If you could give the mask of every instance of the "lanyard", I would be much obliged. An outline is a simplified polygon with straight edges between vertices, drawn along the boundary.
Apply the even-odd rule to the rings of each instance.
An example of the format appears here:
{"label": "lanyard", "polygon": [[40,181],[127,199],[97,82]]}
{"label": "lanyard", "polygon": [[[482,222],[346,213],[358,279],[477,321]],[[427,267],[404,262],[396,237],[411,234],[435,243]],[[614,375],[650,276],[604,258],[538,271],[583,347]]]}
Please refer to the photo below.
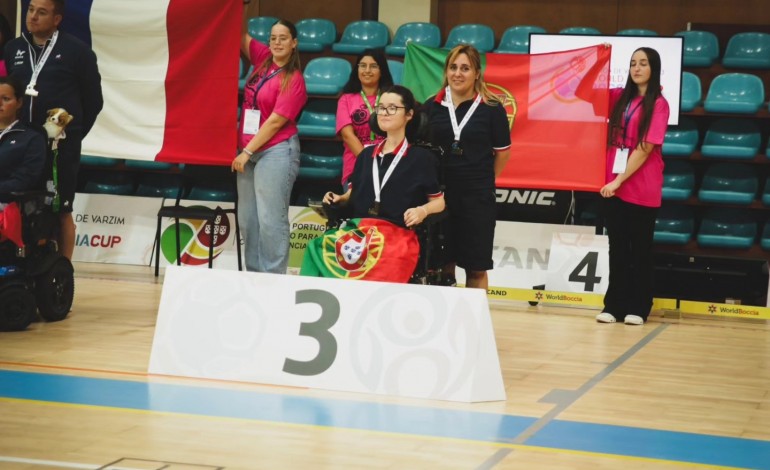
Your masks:
{"label": "lanyard", "polygon": [[283,70],[283,66],[278,68],[271,73],[262,77],[258,83],[255,90],[253,98],[252,109],[258,109],[257,102],[257,96],[260,90],[266,82],[275,76]]}
{"label": "lanyard", "polygon": [[628,126],[631,118],[636,111],[641,105],[643,100],[640,100],[634,108],[629,112],[631,104],[630,100],[624,113],[624,120],[623,135],[621,143],[621,148],[625,148],[626,136]]}
{"label": "lanyard", "polygon": [[373,154],[374,161],[372,163],[372,172],[373,184],[375,195],[375,203],[379,203],[381,191],[389,179],[395,168],[405,154],[408,146],[407,138],[404,138],[400,148],[395,157],[385,174],[381,183],[380,183],[378,163],[376,160],[381,150],[385,143],[385,140],[379,145],[375,147]]}
{"label": "lanyard", "polygon": [[6,134],[6,133],[10,131],[17,122],[18,124],[18,120],[17,120],[12,123],[0,133],[0,141],[2,141],[2,139]]}
{"label": "lanyard", "polygon": [[53,49],[57,41],[59,32],[57,29],[54,33],[49,43],[45,49],[42,55],[36,63],[33,63],[32,56],[33,58],[33,53],[31,43],[28,47],[30,56],[30,65],[32,69],[32,73],[30,81],[26,88],[25,94],[32,96],[36,96],[39,94],[35,89],[38,77]]}
{"label": "lanyard", "polygon": [[[375,112],[363,90],[361,90],[360,93],[362,99],[368,110],[371,116]],[[379,89],[376,96],[375,105],[375,109],[379,104],[380,96]],[[370,142],[374,142],[376,137],[374,132],[370,130]]]}
{"label": "lanyard", "polygon": [[455,141],[459,141],[461,132],[477,108],[481,100],[481,94],[477,94],[475,100],[459,125],[457,121],[456,112],[452,99],[450,88],[447,86],[445,90],[445,97],[449,107],[449,113]]}

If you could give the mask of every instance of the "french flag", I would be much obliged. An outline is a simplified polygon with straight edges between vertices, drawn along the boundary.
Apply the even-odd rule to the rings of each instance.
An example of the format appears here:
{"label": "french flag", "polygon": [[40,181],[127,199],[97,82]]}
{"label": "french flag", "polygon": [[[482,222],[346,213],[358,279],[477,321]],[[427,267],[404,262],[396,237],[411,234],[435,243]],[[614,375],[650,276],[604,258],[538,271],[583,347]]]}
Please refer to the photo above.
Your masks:
{"label": "french flag", "polygon": [[[124,159],[203,164],[228,164],[236,154],[237,128],[239,52],[243,7],[243,0],[78,0],[67,2],[61,29],[91,45],[97,57],[102,80],[104,107],[91,131],[83,143],[83,154]],[[22,24],[30,0],[21,0]]]}

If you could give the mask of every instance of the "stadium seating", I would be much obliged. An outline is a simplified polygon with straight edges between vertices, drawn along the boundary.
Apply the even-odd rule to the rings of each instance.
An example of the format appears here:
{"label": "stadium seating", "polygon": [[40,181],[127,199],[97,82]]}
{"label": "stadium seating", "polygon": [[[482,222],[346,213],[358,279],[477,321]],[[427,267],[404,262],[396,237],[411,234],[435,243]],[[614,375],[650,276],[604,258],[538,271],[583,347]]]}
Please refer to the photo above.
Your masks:
{"label": "stadium seating", "polygon": [[247,29],[250,36],[255,39],[265,44],[269,43],[270,34],[272,26],[278,21],[278,18],[267,16],[261,16],[257,17],[249,18]]}
{"label": "stadium seating", "polygon": [[699,135],[697,127],[694,121],[686,117],[680,117],[678,126],[669,126],[666,132],[662,149],[662,154],[666,157],[672,156],[677,157],[689,157],[695,150],[699,140]]}
{"label": "stadium seating", "polygon": [[765,93],[762,80],[757,75],[741,73],[726,73],[718,76],[711,82],[704,104],[704,108],[707,112],[720,113],[754,114],[762,107],[765,97]]}
{"label": "stadium seating", "polygon": [[87,155],[81,155],[80,164],[87,167],[115,167],[119,164],[119,160],[114,158],[103,157]]}
{"label": "stadium seating", "polygon": [[747,32],[736,34],[729,39],[722,62],[725,67],[732,68],[765,69],[770,69],[770,34],[758,32]]}
{"label": "stadium seating", "polygon": [[495,45],[494,32],[491,27],[481,24],[461,24],[452,28],[449,33],[444,48],[450,49],[460,44],[469,44],[474,46],[479,52],[483,53],[492,51]]}
{"label": "stadium seating", "polygon": [[131,169],[137,170],[156,171],[161,171],[166,172],[173,169],[176,165],[172,163],[155,161],[153,160],[132,160],[126,159],[125,164],[126,168]]}
{"label": "stadium seating", "polygon": [[757,224],[748,211],[725,208],[711,208],[702,218],[697,238],[699,245],[705,247],[736,249],[748,249],[752,246],[757,235]]}
{"label": "stadium seating", "polygon": [[117,171],[94,171],[87,174],[86,182],[83,188],[83,192],[87,193],[98,194],[128,195],[134,194],[134,186],[133,175],[129,173]]}
{"label": "stadium seating", "polygon": [[703,202],[748,205],[754,201],[759,187],[758,179],[754,170],[751,166],[737,163],[712,163],[705,172],[698,195],[699,200]]}
{"label": "stadium seating", "polygon": [[617,35],[626,36],[658,36],[657,32],[652,30],[646,29],[634,28],[629,29],[625,29],[621,30],[616,33]]}
{"label": "stadium seating", "polygon": [[328,95],[335,96],[339,94],[349,79],[352,68],[350,62],[342,58],[336,57],[317,57],[309,61],[306,66],[303,73],[306,85],[307,93],[311,95]]}
{"label": "stadium seating", "polygon": [[674,200],[683,201],[688,199],[693,193],[695,185],[695,177],[692,165],[687,161],[674,160],[666,162],[664,169],[662,195],[663,200]]}
{"label": "stadium seating", "polygon": [[394,84],[401,85],[403,80],[404,63],[396,60],[388,59],[387,61],[390,72],[393,79]]}
{"label": "stadium seating", "polygon": [[309,100],[301,114],[297,124],[298,128],[298,133],[300,137],[325,137],[334,138],[336,134],[335,130],[336,118],[336,101],[325,99],[318,99],[314,100]]}
{"label": "stadium seating", "polygon": [[714,122],[706,132],[700,153],[705,157],[744,159],[753,159],[759,151],[761,136],[757,126],[752,120],[726,118]]}
{"label": "stadium seating", "polygon": [[390,35],[387,26],[383,23],[376,21],[363,20],[353,22],[347,25],[339,42],[332,44],[332,49],[335,53],[346,54],[359,54],[368,48],[383,48],[389,44],[390,40]]}
{"label": "stadium seating", "polygon": [[301,150],[300,161],[299,178],[304,179],[329,180],[340,180],[342,172],[342,160],[343,149],[340,142],[324,141],[308,141],[303,143]]}
{"label": "stadium seating", "polygon": [[559,34],[565,34],[586,35],[601,35],[601,31],[597,29],[592,27],[575,26],[573,27],[568,27],[563,29],[559,31]]}
{"label": "stadium seating", "polygon": [[538,26],[524,25],[508,27],[504,32],[498,47],[494,52],[501,53],[512,53],[525,54],[529,52],[530,36],[531,33],[544,33],[547,31],[543,28]]}
{"label": "stadium seating", "polygon": [[685,71],[682,74],[682,90],[680,100],[680,111],[685,112],[693,111],[697,107],[702,105],[702,90],[700,78],[696,74]]}
{"label": "stadium seating", "polygon": [[768,221],[765,225],[763,232],[762,232],[760,244],[763,250],[770,251],[770,221]]}
{"label": "stadium seating", "polygon": [[419,22],[410,22],[401,25],[396,31],[392,43],[385,48],[387,55],[404,57],[406,53],[406,46],[407,42],[413,42],[420,45],[439,48],[441,44],[441,33],[439,27],[433,23]]}
{"label": "stadium seating", "polygon": [[711,32],[703,31],[680,31],[674,35],[684,37],[683,64],[686,67],[709,67],[716,61],[719,56],[719,44],[717,36]]}
{"label": "stadium seating", "polygon": [[327,19],[317,18],[307,18],[296,23],[298,44],[298,50],[301,52],[321,52],[332,45],[337,39],[337,32],[335,23]]}
{"label": "stadium seating", "polygon": [[766,206],[770,206],[770,176],[765,182],[764,190],[761,197],[762,203]]}
{"label": "stadium seating", "polygon": [[153,197],[172,198],[176,197],[180,184],[181,176],[177,174],[151,173],[144,173],[139,176],[139,180],[135,195],[140,196]]}
{"label": "stadium seating", "polygon": [[694,231],[695,223],[692,209],[688,206],[675,204],[664,204],[659,211],[655,222],[654,235],[653,239],[655,243],[659,243],[683,245],[689,242],[692,238]]}

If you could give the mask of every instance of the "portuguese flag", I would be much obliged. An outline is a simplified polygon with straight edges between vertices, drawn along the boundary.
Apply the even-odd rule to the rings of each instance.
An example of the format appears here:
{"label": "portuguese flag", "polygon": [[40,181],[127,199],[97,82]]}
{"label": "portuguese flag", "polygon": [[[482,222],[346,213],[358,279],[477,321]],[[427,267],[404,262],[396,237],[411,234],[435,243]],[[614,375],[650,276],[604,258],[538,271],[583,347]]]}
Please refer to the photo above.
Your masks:
{"label": "portuguese flag", "polygon": [[419,255],[419,244],[415,232],[401,227],[384,220],[369,218],[351,219],[342,227],[327,231],[324,235],[311,241],[305,252],[300,274],[305,276],[328,277],[404,283],[408,281],[415,269]]}
{"label": "portuguese flag", "polygon": [[[482,57],[483,76],[490,90],[501,98],[508,113],[512,144],[510,160],[495,184],[499,187],[594,191],[598,190],[604,185],[605,171],[606,126],[609,102],[609,64],[611,48],[601,45],[576,50],[534,55],[488,53]],[[412,90],[420,102],[436,94],[442,84],[444,63],[448,51],[409,43],[405,60],[404,85]],[[582,99],[575,95],[580,85]]]}

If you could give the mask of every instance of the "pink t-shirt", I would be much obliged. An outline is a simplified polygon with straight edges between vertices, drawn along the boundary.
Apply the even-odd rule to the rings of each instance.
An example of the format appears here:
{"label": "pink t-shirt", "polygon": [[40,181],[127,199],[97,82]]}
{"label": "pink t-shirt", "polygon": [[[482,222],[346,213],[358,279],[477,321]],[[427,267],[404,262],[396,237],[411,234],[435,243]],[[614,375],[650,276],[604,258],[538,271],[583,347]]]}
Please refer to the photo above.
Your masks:
{"label": "pink t-shirt", "polygon": [[[276,113],[288,119],[285,125],[263,146],[257,151],[263,151],[297,134],[296,120],[307,100],[307,94],[304,79],[300,71],[295,71],[286,90],[282,92],[281,85],[283,78],[283,73],[278,73],[271,78],[265,81],[257,94],[257,86],[264,76],[271,76],[269,75],[279,68],[273,63],[266,72],[250,79],[244,90],[243,109],[239,129],[240,145],[241,149],[246,146],[253,136],[243,133],[246,109],[257,109],[261,110],[260,123],[260,128],[272,113]],[[257,70],[270,55],[270,51],[267,46],[253,39],[250,44],[250,60]]]}
{"label": "pink t-shirt", "polygon": [[[660,207],[662,198],[663,170],[664,166],[661,150],[667,128],[667,124],[670,112],[668,102],[661,96],[656,100],[651,121],[647,134],[643,141],[654,145],[653,150],[640,168],[635,171],[620,187],[615,193],[621,200],[638,205],[650,207]],[[639,142],[638,127],[643,114],[641,106],[637,107],[641,102],[642,97],[634,97],[631,102],[628,111],[631,115],[623,144],[633,151]],[[612,171],[617,148],[613,145],[608,147],[607,154],[606,183],[614,180],[616,176]],[[612,110],[622,94],[623,88],[610,89],[610,110]]]}
{"label": "pink t-shirt", "polygon": [[4,77],[7,76],[7,70],[5,64],[6,63],[2,60],[0,60],[0,77]]}
{"label": "pink t-shirt", "polygon": [[[385,140],[382,136],[374,135],[374,140],[371,139],[371,130],[369,124],[370,112],[363,100],[360,93],[348,93],[342,95],[339,99],[337,108],[336,121],[336,133],[339,134],[342,128],[348,125],[352,126],[355,135],[364,146]],[[347,181],[349,177],[352,173],[355,165],[356,157],[350,149],[345,144],[343,155],[343,161],[342,182]],[[366,96],[372,108],[374,108],[377,96]]]}

